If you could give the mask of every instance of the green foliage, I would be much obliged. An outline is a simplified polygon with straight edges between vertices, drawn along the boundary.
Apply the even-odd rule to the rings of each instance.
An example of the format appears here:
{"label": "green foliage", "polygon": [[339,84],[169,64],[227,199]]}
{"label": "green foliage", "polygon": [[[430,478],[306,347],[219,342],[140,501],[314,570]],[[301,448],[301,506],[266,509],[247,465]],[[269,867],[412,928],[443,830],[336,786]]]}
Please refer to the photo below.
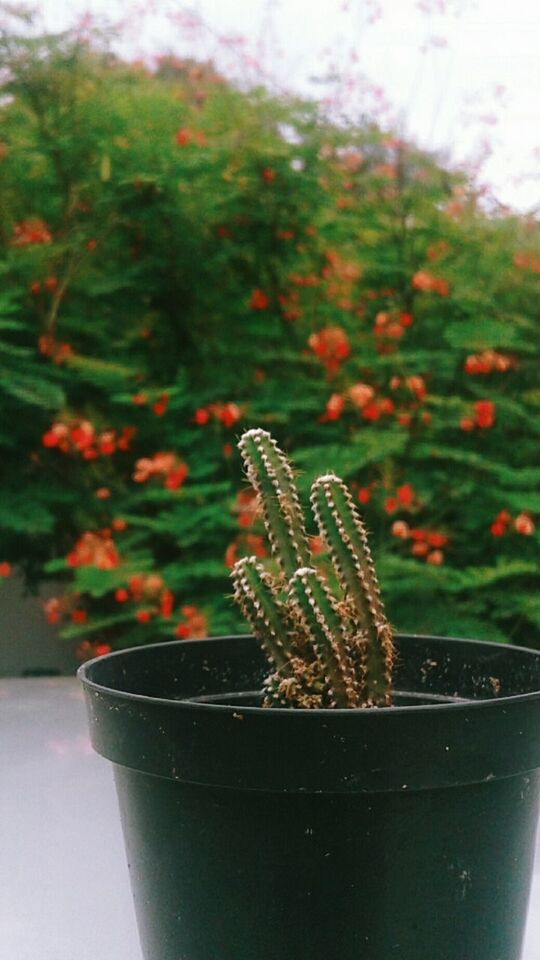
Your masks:
{"label": "green foliage", "polygon": [[242,629],[242,621],[228,597],[228,569],[238,557],[265,553],[261,526],[243,481],[234,443],[238,431],[263,424],[297,460],[304,494],[315,476],[331,468],[345,478],[367,521],[391,618],[397,627],[539,644],[538,585],[538,378],[540,235],[537,220],[504,214],[433,157],[373,126],[333,126],[314,104],[231,87],[210,65],[164,59],[155,71],[118,61],[100,37],[90,47],[68,34],[46,37],[1,35],[3,65],[0,140],[0,464],[2,561],[20,565],[32,583],[49,576],[65,581],[65,593],[47,613],[81,634],[83,655],[114,646]]}

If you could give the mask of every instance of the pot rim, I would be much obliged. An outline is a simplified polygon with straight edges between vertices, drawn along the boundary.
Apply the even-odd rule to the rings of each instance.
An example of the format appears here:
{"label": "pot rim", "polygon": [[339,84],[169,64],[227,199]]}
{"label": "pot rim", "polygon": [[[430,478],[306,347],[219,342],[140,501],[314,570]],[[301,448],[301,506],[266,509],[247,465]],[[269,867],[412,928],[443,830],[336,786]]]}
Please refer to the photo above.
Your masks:
{"label": "pot rim", "polygon": [[[88,675],[97,663],[127,655],[148,654],[149,648],[163,649],[178,644],[185,648],[192,646],[200,650],[207,644],[213,644],[226,640],[240,640],[250,638],[251,633],[212,636],[197,640],[186,640],[164,641],[122,649],[88,660],[78,668],[76,676],[87,689],[97,694],[112,694],[116,697],[134,702],[161,704],[179,709],[188,709],[197,712],[230,715],[236,714],[240,709],[242,714],[262,716],[312,717],[316,719],[335,717],[343,718],[355,716],[392,716],[417,713],[487,709],[499,705],[531,702],[540,698],[540,688],[524,693],[496,696],[481,699],[467,698],[454,702],[421,704],[367,708],[329,708],[295,709],[284,707],[241,706],[228,704],[196,701],[188,697],[180,698],[161,697],[131,692],[97,682]],[[540,659],[540,651],[522,646],[465,638],[423,634],[398,633],[396,637],[456,644],[465,646],[473,644],[497,651],[506,650]]]}

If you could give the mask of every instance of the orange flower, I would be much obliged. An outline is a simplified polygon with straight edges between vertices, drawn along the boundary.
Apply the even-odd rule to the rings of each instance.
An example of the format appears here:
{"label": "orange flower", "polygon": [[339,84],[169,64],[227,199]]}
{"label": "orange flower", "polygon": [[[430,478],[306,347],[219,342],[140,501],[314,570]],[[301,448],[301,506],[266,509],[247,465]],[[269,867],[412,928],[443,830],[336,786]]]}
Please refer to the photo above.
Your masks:
{"label": "orange flower", "polygon": [[530,536],[535,533],[535,525],[531,517],[525,513],[521,513],[515,518],[514,527],[517,532],[523,535]]}
{"label": "orange flower", "polygon": [[178,130],[175,138],[177,145],[182,146],[186,146],[192,141],[193,137],[193,131],[189,128],[185,127]]}
{"label": "orange flower", "polygon": [[14,229],[14,237],[11,245],[19,247],[42,244],[48,244],[52,242],[52,235],[48,227],[44,221],[38,218],[23,221],[16,225]]}
{"label": "orange flower", "polygon": [[449,283],[445,279],[436,277],[427,270],[419,270],[414,275],[412,279],[412,285],[414,289],[423,292],[435,292],[442,296],[447,296],[450,291]]}
{"label": "orange flower", "polygon": [[346,332],[340,326],[328,326],[318,332],[311,334],[308,340],[308,345],[316,355],[324,364],[329,374],[333,374],[338,371],[342,362],[348,358],[351,352],[351,346]]}
{"label": "orange flower", "polygon": [[343,395],[338,393],[333,393],[327,402],[325,413],[320,418],[321,422],[335,421],[340,419],[345,407],[345,399]]}
{"label": "orange flower", "polygon": [[120,563],[120,557],[108,530],[94,532],[88,531],[82,534],[67,558],[68,565],[72,567],[85,566],[94,566],[100,569],[112,569],[118,567]]}
{"label": "orange flower", "polygon": [[367,384],[363,383],[357,383],[350,387],[348,393],[353,404],[359,408],[363,408],[374,396],[375,392],[374,388]]}

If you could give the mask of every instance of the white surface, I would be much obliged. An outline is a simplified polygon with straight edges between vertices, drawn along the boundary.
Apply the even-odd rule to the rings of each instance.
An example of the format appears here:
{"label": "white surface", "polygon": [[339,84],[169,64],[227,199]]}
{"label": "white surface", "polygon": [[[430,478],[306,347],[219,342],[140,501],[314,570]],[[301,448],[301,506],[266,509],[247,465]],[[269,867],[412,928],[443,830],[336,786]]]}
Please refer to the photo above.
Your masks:
{"label": "white surface", "polygon": [[110,763],[93,753],[88,737],[82,691],[74,678],[0,680],[0,887],[0,960],[137,960],[141,958]]}
{"label": "white surface", "polygon": [[[0,930],[0,960],[141,960],[110,763],[93,753],[88,738],[82,692],[75,678],[0,680]],[[540,848],[538,844],[526,939],[522,960],[540,960]]]}

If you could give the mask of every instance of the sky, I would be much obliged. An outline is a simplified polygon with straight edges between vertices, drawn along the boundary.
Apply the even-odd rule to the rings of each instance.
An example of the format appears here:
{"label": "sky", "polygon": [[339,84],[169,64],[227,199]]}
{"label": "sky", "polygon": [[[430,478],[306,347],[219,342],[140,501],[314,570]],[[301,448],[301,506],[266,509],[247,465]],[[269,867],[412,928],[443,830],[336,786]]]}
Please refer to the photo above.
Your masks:
{"label": "sky", "polygon": [[138,58],[161,52],[215,59],[224,70],[244,80],[263,78],[277,89],[289,89],[331,100],[337,96],[336,74],[340,74],[340,106],[353,116],[374,109],[383,121],[428,149],[441,151],[451,161],[478,171],[479,182],[488,184],[499,201],[521,211],[540,210],[540,0],[303,0],[194,0],[188,5],[170,0],[33,0],[49,29],[62,29],[89,12],[99,25],[104,19],[121,24],[121,50],[128,56]]}

